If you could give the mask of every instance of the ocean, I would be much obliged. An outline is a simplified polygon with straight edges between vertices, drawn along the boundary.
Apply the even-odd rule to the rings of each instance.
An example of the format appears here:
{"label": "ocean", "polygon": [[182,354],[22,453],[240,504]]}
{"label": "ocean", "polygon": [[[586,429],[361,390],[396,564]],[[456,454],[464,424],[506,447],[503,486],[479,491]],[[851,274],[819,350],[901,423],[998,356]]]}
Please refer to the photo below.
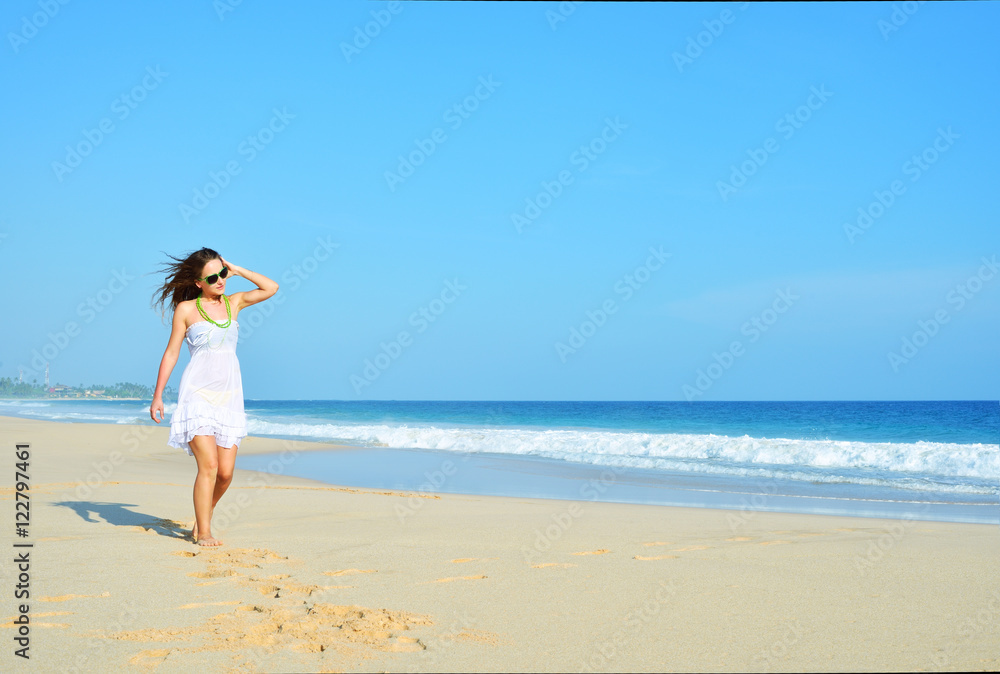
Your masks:
{"label": "ocean", "polygon": [[[352,447],[345,451],[300,452],[293,456],[239,456],[236,468],[277,472],[354,487],[711,507],[753,511],[779,511],[1000,523],[1000,404],[996,401],[652,402],[541,401],[245,401],[250,435],[333,443]],[[6,401],[0,401],[0,415],[79,423],[149,424],[148,401]]]}

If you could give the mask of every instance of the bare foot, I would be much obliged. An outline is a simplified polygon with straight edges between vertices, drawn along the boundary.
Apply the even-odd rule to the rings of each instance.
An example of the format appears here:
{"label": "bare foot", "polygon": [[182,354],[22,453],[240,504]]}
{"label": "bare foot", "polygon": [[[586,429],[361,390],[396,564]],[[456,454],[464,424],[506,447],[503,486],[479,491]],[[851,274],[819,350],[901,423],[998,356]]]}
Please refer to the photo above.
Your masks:
{"label": "bare foot", "polygon": [[[191,537],[192,541],[197,542],[198,538],[198,530],[197,519],[195,519],[192,524],[191,529]],[[214,507],[210,516],[214,515]]]}
{"label": "bare foot", "polygon": [[222,542],[210,536],[207,536],[197,540],[198,545],[203,546],[218,546],[222,545]]}

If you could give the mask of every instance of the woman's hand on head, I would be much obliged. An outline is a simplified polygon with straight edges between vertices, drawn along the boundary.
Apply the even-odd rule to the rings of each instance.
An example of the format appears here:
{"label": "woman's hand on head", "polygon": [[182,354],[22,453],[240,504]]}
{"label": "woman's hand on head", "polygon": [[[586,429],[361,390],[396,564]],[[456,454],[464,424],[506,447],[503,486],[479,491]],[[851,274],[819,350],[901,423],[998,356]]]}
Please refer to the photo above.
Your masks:
{"label": "woman's hand on head", "polygon": [[220,258],[222,261],[223,265],[229,269],[229,276],[242,276],[241,271],[243,270],[237,266],[230,263],[226,260],[220,256]]}

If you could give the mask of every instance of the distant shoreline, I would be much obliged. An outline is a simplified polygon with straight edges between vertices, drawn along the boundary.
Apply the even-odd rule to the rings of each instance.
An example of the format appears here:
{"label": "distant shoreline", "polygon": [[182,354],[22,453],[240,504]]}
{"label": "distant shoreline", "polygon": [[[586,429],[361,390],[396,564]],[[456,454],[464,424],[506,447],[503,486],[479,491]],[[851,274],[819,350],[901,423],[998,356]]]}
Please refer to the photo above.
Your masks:
{"label": "distant shoreline", "polygon": [[28,397],[0,398],[0,401],[45,401],[64,400],[73,401],[94,400],[111,401],[115,400],[126,401],[137,401],[146,400],[146,398],[120,397],[92,396],[84,397]]}

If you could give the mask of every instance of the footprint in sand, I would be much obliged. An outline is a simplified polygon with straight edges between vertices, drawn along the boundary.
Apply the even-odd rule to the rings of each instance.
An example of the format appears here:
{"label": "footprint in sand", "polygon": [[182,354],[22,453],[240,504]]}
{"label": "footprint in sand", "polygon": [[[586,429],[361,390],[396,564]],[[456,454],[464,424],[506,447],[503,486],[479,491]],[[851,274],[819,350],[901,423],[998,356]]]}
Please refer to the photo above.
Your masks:
{"label": "footprint in sand", "polygon": [[632,558],[637,560],[648,561],[654,560],[671,559],[676,559],[679,557],[676,555],[669,555],[649,556],[645,556],[637,555]]}
{"label": "footprint in sand", "polygon": [[659,541],[655,542],[646,542],[642,544],[647,547],[652,546],[656,546],[671,545],[674,543],[672,542],[666,542]]}
{"label": "footprint in sand", "polygon": [[[223,601],[186,604],[175,608],[188,609],[223,607],[227,611],[208,618],[199,625],[136,630],[97,635],[102,638],[134,642],[192,641],[192,644],[146,650],[133,654],[129,662],[146,670],[156,669],[171,654],[198,654],[204,651],[219,652],[220,656],[232,655],[232,666],[243,667],[246,650],[256,645],[271,644],[291,651],[317,653],[327,650],[359,658],[368,658],[371,650],[395,652],[422,651],[426,649],[420,634],[405,634],[405,631],[435,624],[431,617],[397,610],[307,602],[302,599],[318,590],[352,586],[318,586],[293,583],[294,577],[273,567],[266,570],[236,573],[237,566],[265,569],[270,562],[281,562],[290,566],[303,563],[266,550],[231,549],[227,550],[201,550],[188,556],[198,556],[205,565],[199,564],[202,572],[189,575],[203,577],[222,577],[212,582],[234,582],[274,596],[278,601],[269,600],[246,604],[240,601]],[[375,573],[376,569],[346,569],[326,572],[332,576]],[[106,592],[101,595],[70,595],[40,598],[49,601],[63,601],[74,598],[94,596],[110,597],[112,593]],[[484,579],[485,575],[437,579],[431,582]]]}
{"label": "footprint in sand", "polygon": [[485,579],[488,577],[485,575],[469,575],[471,576],[450,577],[437,579],[431,582],[437,583],[450,582],[460,580],[472,580]]}
{"label": "footprint in sand", "polygon": [[287,601],[278,605],[241,605],[231,611],[208,618],[201,624],[184,627],[147,629],[114,633],[106,638],[134,642],[193,641],[193,645],[143,651],[131,658],[130,663],[148,670],[154,669],[171,653],[196,654],[208,651],[224,656],[228,653],[235,659],[231,664],[242,670],[240,661],[248,648],[266,644],[299,652],[319,653],[330,648],[339,654],[367,658],[371,650],[395,652],[420,651],[425,649],[420,635],[400,634],[435,623],[430,616],[387,609],[317,603],[308,606],[303,603]]}
{"label": "footprint in sand", "polygon": [[318,585],[307,585],[295,583],[284,583],[279,589],[276,595],[279,597],[289,595],[301,595],[310,596],[321,589]]}
{"label": "footprint in sand", "polygon": [[689,546],[672,550],[672,552],[682,552],[702,550],[709,549],[710,546],[700,545],[694,546]]}
{"label": "footprint in sand", "polygon": [[220,562],[245,568],[262,568],[260,563],[287,562],[289,557],[279,555],[269,550],[263,549],[243,549],[237,548],[228,550],[214,550],[206,549],[202,551],[208,561]]}
{"label": "footprint in sand", "polygon": [[571,553],[574,555],[598,555],[610,553],[610,550],[606,549],[599,549],[591,551],[586,551]]}
{"label": "footprint in sand", "polygon": [[758,544],[761,545],[766,545],[785,544],[790,543],[790,541],[782,540],[777,540],[773,541],[764,541]]}
{"label": "footprint in sand", "polygon": [[[69,628],[70,624],[37,622],[34,619],[38,616],[32,615],[31,623],[30,624],[32,628],[37,628],[41,627],[46,628]],[[13,628],[15,629],[19,626],[11,620],[10,622],[0,625],[0,628]]]}
{"label": "footprint in sand", "polygon": [[343,570],[323,572],[323,575],[334,576],[341,576],[359,574],[377,573],[377,569],[359,569],[353,568]]}
{"label": "footprint in sand", "polygon": [[456,633],[441,635],[440,639],[449,639],[455,641],[461,641],[470,642],[493,646],[497,646],[506,642],[498,634],[483,630],[467,629],[463,628],[460,632]]}
{"label": "footprint in sand", "polygon": [[743,542],[752,540],[752,537],[740,536],[736,537],[732,537],[725,540],[732,542]]}
{"label": "footprint in sand", "polygon": [[158,649],[143,651],[129,659],[129,664],[146,668],[156,668],[163,662],[172,649]]}
{"label": "footprint in sand", "polygon": [[208,578],[206,579],[221,578],[240,575],[231,569],[209,569],[208,571],[200,572],[192,572],[187,574],[188,576],[196,578]]}
{"label": "footprint in sand", "polygon": [[235,600],[233,601],[205,602],[203,603],[192,603],[179,606],[175,609],[188,609],[197,608],[205,606],[214,606],[237,605],[242,602]]}
{"label": "footprint in sand", "polygon": [[395,643],[388,644],[385,648],[392,652],[415,652],[425,650],[426,648],[419,639],[407,637],[396,637]]}
{"label": "footprint in sand", "polygon": [[109,597],[111,592],[105,592],[99,595],[85,595],[71,594],[53,597],[39,597],[39,601],[54,602],[59,602],[73,599],[84,598],[94,598]]}
{"label": "footprint in sand", "polygon": [[576,564],[570,563],[541,563],[532,565],[532,568],[544,568],[553,567],[566,568],[578,566]]}
{"label": "footprint in sand", "polygon": [[274,577],[263,579],[252,576],[239,581],[240,585],[244,586],[255,587],[262,595],[271,595],[277,598],[289,595],[301,595],[310,596],[321,589],[327,589],[317,585],[286,582],[279,584],[274,584],[274,580],[279,580],[290,577],[285,575],[276,578]]}

